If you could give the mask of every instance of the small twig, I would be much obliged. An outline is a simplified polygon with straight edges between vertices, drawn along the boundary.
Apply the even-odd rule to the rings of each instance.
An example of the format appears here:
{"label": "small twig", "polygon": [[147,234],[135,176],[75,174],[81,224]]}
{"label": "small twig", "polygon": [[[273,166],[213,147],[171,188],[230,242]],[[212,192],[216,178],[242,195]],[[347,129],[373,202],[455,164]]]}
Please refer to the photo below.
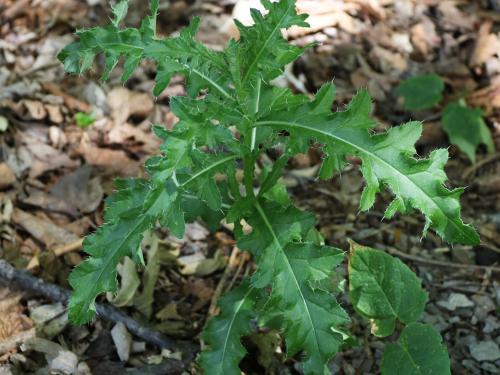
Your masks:
{"label": "small twig", "polygon": [[[191,362],[197,350],[196,346],[192,343],[177,341],[167,337],[160,333],[144,326],[118,309],[108,304],[100,303],[96,303],[97,314],[104,319],[110,321],[123,323],[129,331],[146,342],[161,348],[174,349],[181,349],[185,355],[184,363]],[[70,295],[70,291],[37,278],[25,271],[16,269],[4,260],[0,260],[0,278],[20,288],[43,296],[53,301],[65,303],[69,300]]]}
{"label": "small twig", "polygon": [[240,275],[244,265],[246,264],[248,259],[249,259],[248,254],[249,253],[244,253],[242,257],[243,258],[238,265],[238,267],[231,280],[228,285],[227,284],[226,291],[227,291],[231,290],[235,283],[237,279]]}
{"label": "small twig", "polygon": [[465,170],[465,171],[462,176],[463,180],[468,180],[476,171],[485,165],[495,161],[499,159],[500,157],[500,152],[498,152],[491,155],[486,156],[485,158],[477,162],[473,165]]}
{"label": "small twig", "polygon": [[228,263],[220,280],[213,294],[208,312],[208,318],[216,314],[217,308],[217,304],[220,297],[224,289],[224,286],[232,271],[233,271],[236,258],[239,252],[238,247],[234,246],[231,253]]}
{"label": "small twig", "polygon": [[43,65],[34,67],[27,70],[21,73],[20,76],[21,78],[25,78],[30,76],[35,73],[43,70],[47,70],[61,66],[61,63],[58,61],[53,61]]}
{"label": "small twig", "polygon": [[478,290],[476,291],[461,287],[451,286],[442,285],[438,284],[433,284],[433,286],[439,289],[446,290],[450,290],[466,294],[472,294],[476,295],[476,294],[489,296],[491,294]]}
{"label": "small twig", "polygon": [[388,252],[399,257],[419,263],[428,265],[432,266],[443,267],[459,268],[464,269],[475,269],[485,271],[490,271],[494,273],[500,273],[500,267],[463,264],[452,262],[447,262],[427,259],[404,253],[392,247],[386,247]]}

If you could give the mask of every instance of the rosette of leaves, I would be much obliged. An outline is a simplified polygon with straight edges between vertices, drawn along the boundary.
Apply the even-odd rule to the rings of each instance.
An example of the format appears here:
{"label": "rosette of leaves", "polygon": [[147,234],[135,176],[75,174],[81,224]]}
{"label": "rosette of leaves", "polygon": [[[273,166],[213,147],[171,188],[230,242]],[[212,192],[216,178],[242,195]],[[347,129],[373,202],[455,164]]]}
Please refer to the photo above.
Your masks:
{"label": "rosette of leaves", "polygon": [[[449,190],[445,186],[446,177],[443,167],[448,157],[447,150],[436,150],[427,158],[416,157],[414,145],[421,132],[421,123],[414,122],[394,127],[385,133],[373,134],[375,123],[370,117],[371,99],[366,91],[360,91],[344,111],[332,112],[335,90],[332,84],[325,84],[312,99],[272,85],[271,81],[282,73],[286,65],[301,55],[305,50],[287,42],[281,31],[294,26],[307,27],[306,14],[297,14],[294,0],[262,1],[266,14],[251,9],[253,26],[238,24],[240,40],[231,40],[223,51],[212,51],[194,38],[200,20],[196,19],[176,37],[161,38],[156,35],[157,0],[152,0],[150,15],[144,18],[139,28],[120,28],[127,11],[127,1],[121,1],[113,7],[113,17],[110,25],[77,31],[78,40],[64,48],[59,55],[67,71],[80,74],[93,67],[95,56],[103,54],[105,63],[103,79],[107,79],[119,61],[123,61],[123,80],[128,79],[144,58],[156,62],[157,72],[154,94],[159,95],[175,73],[185,77],[187,96],[171,98],[171,110],[180,119],[172,131],[156,125],[153,132],[163,141],[158,154],[146,161],[147,178],[116,181],[116,190],[107,201],[105,224],[85,240],[84,250],[90,256],[71,273],[70,283],[74,290],[69,305],[71,322],[82,324],[91,320],[95,313],[95,300],[98,295],[117,290],[116,266],[126,255],[138,265],[144,264],[140,246],[144,232],[158,225],[168,228],[176,236],[183,237],[185,223],[200,219],[215,229],[222,218],[233,223],[240,248],[252,252],[258,271],[220,300],[221,313],[208,323],[203,336],[207,347],[200,361],[207,374],[240,374],[238,364],[246,353],[240,339],[264,326],[277,329],[283,334],[288,357],[300,354],[305,374],[324,374],[327,363],[349,338],[344,328],[349,318],[334,297],[340,288],[331,281],[336,267],[343,261],[343,252],[314,240],[314,216],[294,207],[279,179],[290,157],[307,149],[312,142],[322,144],[325,156],[320,175],[326,179],[347,166],[349,155],[362,160],[361,170],[366,181],[361,203],[361,210],[370,210],[379,191],[387,188],[395,195],[385,214],[387,218],[416,209],[426,218],[425,230],[432,229],[450,243],[476,244],[479,240],[477,233],[460,219],[460,189]],[[254,166],[260,154],[277,147],[285,151],[273,166],[258,176]],[[241,225],[244,219],[253,230],[244,234]],[[243,168],[243,180],[237,178],[237,168]]]}

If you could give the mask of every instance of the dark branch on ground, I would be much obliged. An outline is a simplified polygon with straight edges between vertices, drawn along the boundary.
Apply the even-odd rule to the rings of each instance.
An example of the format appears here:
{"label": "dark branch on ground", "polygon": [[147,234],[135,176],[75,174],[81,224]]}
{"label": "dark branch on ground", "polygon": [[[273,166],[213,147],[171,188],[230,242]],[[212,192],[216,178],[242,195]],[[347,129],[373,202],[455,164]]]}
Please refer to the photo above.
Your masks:
{"label": "dark branch on ground", "polygon": [[[181,350],[183,354],[183,362],[172,360],[172,371],[175,371],[175,365],[180,366],[179,369],[182,370],[185,364],[192,362],[198,350],[198,346],[190,342],[174,340],[164,335],[145,326],[118,309],[108,304],[100,303],[96,303],[97,314],[102,318],[109,321],[118,323],[119,322],[123,323],[131,333],[148,343],[163,349]],[[59,286],[44,281],[23,270],[17,269],[4,260],[0,260],[0,279],[9,282],[9,286],[16,286],[17,288],[37,294],[56,302],[60,302],[66,304],[70,296],[70,291]]]}

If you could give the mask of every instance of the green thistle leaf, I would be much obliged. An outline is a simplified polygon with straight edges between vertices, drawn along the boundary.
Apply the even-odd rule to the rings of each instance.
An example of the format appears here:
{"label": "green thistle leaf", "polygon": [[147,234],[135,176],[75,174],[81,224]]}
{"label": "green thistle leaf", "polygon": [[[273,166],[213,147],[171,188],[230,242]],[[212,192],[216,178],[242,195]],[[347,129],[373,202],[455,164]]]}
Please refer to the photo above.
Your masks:
{"label": "green thistle leaf", "polygon": [[304,220],[304,215],[293,207],[286,208],[286,216],[289,220],[293,218],[294,226],[285,226],[277,219],[284,216],[282,210],[278,210],[275,205],[264,201],[255,205],[254,211],[248,219],[254,229],[251,235],[239,242],[239,246],[247,246],[255,251],[256,247],[261,247],[257,261],[258,269],[251,283],[258,288],[273,287],[270,299],[259,312],[265,321],[277,317],[282,318],[288,356],[292,356],[300,351],[304,353],[303,369],[306,374],[314,374],[323,373],[327,362],[339,349],[343,342],[343,336],[339,328],[349,320],[346,314],[329,291],[315,288],[315,284],[330,278],[334,268],[340,264],[343,259],[343,254],[340,250],[325,246],[319,246],[308,242],[296,242],[310,230],[312,222]]}
{"label": "green thistle leaf", "polygon": [[479,238],[473,227],[464,224],[461,219],[459,198],[463,189],[448,190],[444,185],[447,178],[443,168],[448,158],[448,152],[443,149],[436,150],[426,159],[416,159],[414,144],[422,132],[421,123],[413,122],[389,129],[387,133],[371,135],[370,130],[375,124],[369,116],[371,106],[369,94],[362,90],[351,102],[346,111],[334,113],[328,111],[311,113],[311,108],[316,108],[317,99],[308,104],[284,111],[274,113],[259,119],[256,124],[257,128],[271,127],[279,131],[285,130],[291,134],[291,142],[303,138],[315,140],[324,144],[324,148],[328,155],[327,162],[340,168],[345,164],[347,155],[354,155],[360,157],[363,163],[362,172],[367,184],[361,199],[361,210],[368,210],[373,205],[376,195],[385,184],[395,195],[395,199],[387,209],[385,216],[390,218],[397,212],[406,212],[411,208],[416,208],[426,216],[425,230],[430,227],[449,243],[475,244],[479,243]]}
{"label": "green thistle leaf", "polygon": [[241,343],[241,337],[251,334],[254,330],[250,321],[255,318],[254,306],[257,294],[257,290],[251,286],[249,280],[246,280],[237,288],[226,294],[219,302],[221,310],[219,315],[211,319],[204,330],[203,337],[209,348],[200,355],[200,363],[207,374],[222,375],[237,375],[241,374],[238,364],[247,352]]}

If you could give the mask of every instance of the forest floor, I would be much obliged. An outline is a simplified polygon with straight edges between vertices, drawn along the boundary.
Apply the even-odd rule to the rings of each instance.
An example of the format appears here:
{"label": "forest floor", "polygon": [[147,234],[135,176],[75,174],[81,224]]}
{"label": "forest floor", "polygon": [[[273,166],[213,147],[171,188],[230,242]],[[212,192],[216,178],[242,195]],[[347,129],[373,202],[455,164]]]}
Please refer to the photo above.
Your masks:
{"label": "forest floor", "polygon": [[[371,211],[360,214],[358,206],[363,183],[356,164],[327,182],[314,179],[321,156],[314,150],[291,161],[284,180],[299,207],[314,211],[326,243],[347,250],[349,239],[400,256],[421,278],[430,298],[423,319],[440,330],[451,357],[453,374],[500,374],[500,279],[500,152],[488,153],[480,146],[475,163],[449,143],[440,123],[441,106],[426,111],[406,111],[394,91],[401,80],[416,74],[435,72],[445,80],[444,104],[462,97],[470,107],[481,108],[495,144],[500,151],[500,4],[499,0],[298,0],[299,9],[310,14],[311,30],[291,30],[287,36],[299,45],[317,43],[285,73],[278,83],[305,93],[313,93],[326,81],[333,80],[337,88],[336,106],[341,109],[359,88],[368,88],[374,100],[374,112],[379,130],[411,120],[424,121],[424,133],[416,148],[423,157],[436,147],[449,147],[448,186],[466,186],[462,199],[464,220],[477,228],[483,241],[477,246],[449,246],[432,233],[422,239],[423,218],[416,213],[382,221],[383,212],[392,195],[385,192]],[[182,79],[176,78],[159,98],[152,99],[154,66],[144,62],[125,86],[119,82],[120,71],[114,73],[106,84],[98,80],[102,65],[83,77],[67,77],[55,56],[60,49],[74,39],[74,29],[108,23],[107,0],[4,0],[0,2],[0,257],[19,269],[26,269],[48,282],[68,289],[67,274],[84,258],[80,239],[103,222],[104,199],[112,190],[114,177],[143,175],[142,162],[157,151],[159,142],[149,131],[153,122],[171,128],[177,119],[169,110],[169,96],[185,94]],[[229,289],[254,268],[249,255],[237,249],[231,231],[224,227],[211,234],[201,222],[188,225],[184,239],[177,240],[161,229],[148,234],[144,244],[147,267],[140,271],[126,261],[120,266],[120,292],[100,300],[114,305],[139,322],[171,338],[198,345],[205,319],[217,313],[216,303],[222,291]],[[179,347],[161,350],[130,332],[122,324],[98,318],[90,325],[74,327],[68,323],[64,304],[0,280],[0,374],[164,374],[181,372]],[[203,16],[198,38],[218,50],[236,33],[231,17],[248,21],[248,6],[258,7],[258,0],[173,1],[163,1],[157,26],[164,36],[178,31],[194,14]],[[354,316],[349,329],[359,338],[359,345],[343,351],[329,364],[333,374],[377,374],[384,342],[371,337],[367,324]],[[277,334],[269,331],[244,341],[249,353],[241,365],[247,374],[297,374],[296,358],[285,359]],[[134,0],[125,23],[135,25],[148,9],[147,2]],[[87,127],[81,118],[83,113],[91,113],[95,120]],[[193,362],[184,371],[199,373]]]}

